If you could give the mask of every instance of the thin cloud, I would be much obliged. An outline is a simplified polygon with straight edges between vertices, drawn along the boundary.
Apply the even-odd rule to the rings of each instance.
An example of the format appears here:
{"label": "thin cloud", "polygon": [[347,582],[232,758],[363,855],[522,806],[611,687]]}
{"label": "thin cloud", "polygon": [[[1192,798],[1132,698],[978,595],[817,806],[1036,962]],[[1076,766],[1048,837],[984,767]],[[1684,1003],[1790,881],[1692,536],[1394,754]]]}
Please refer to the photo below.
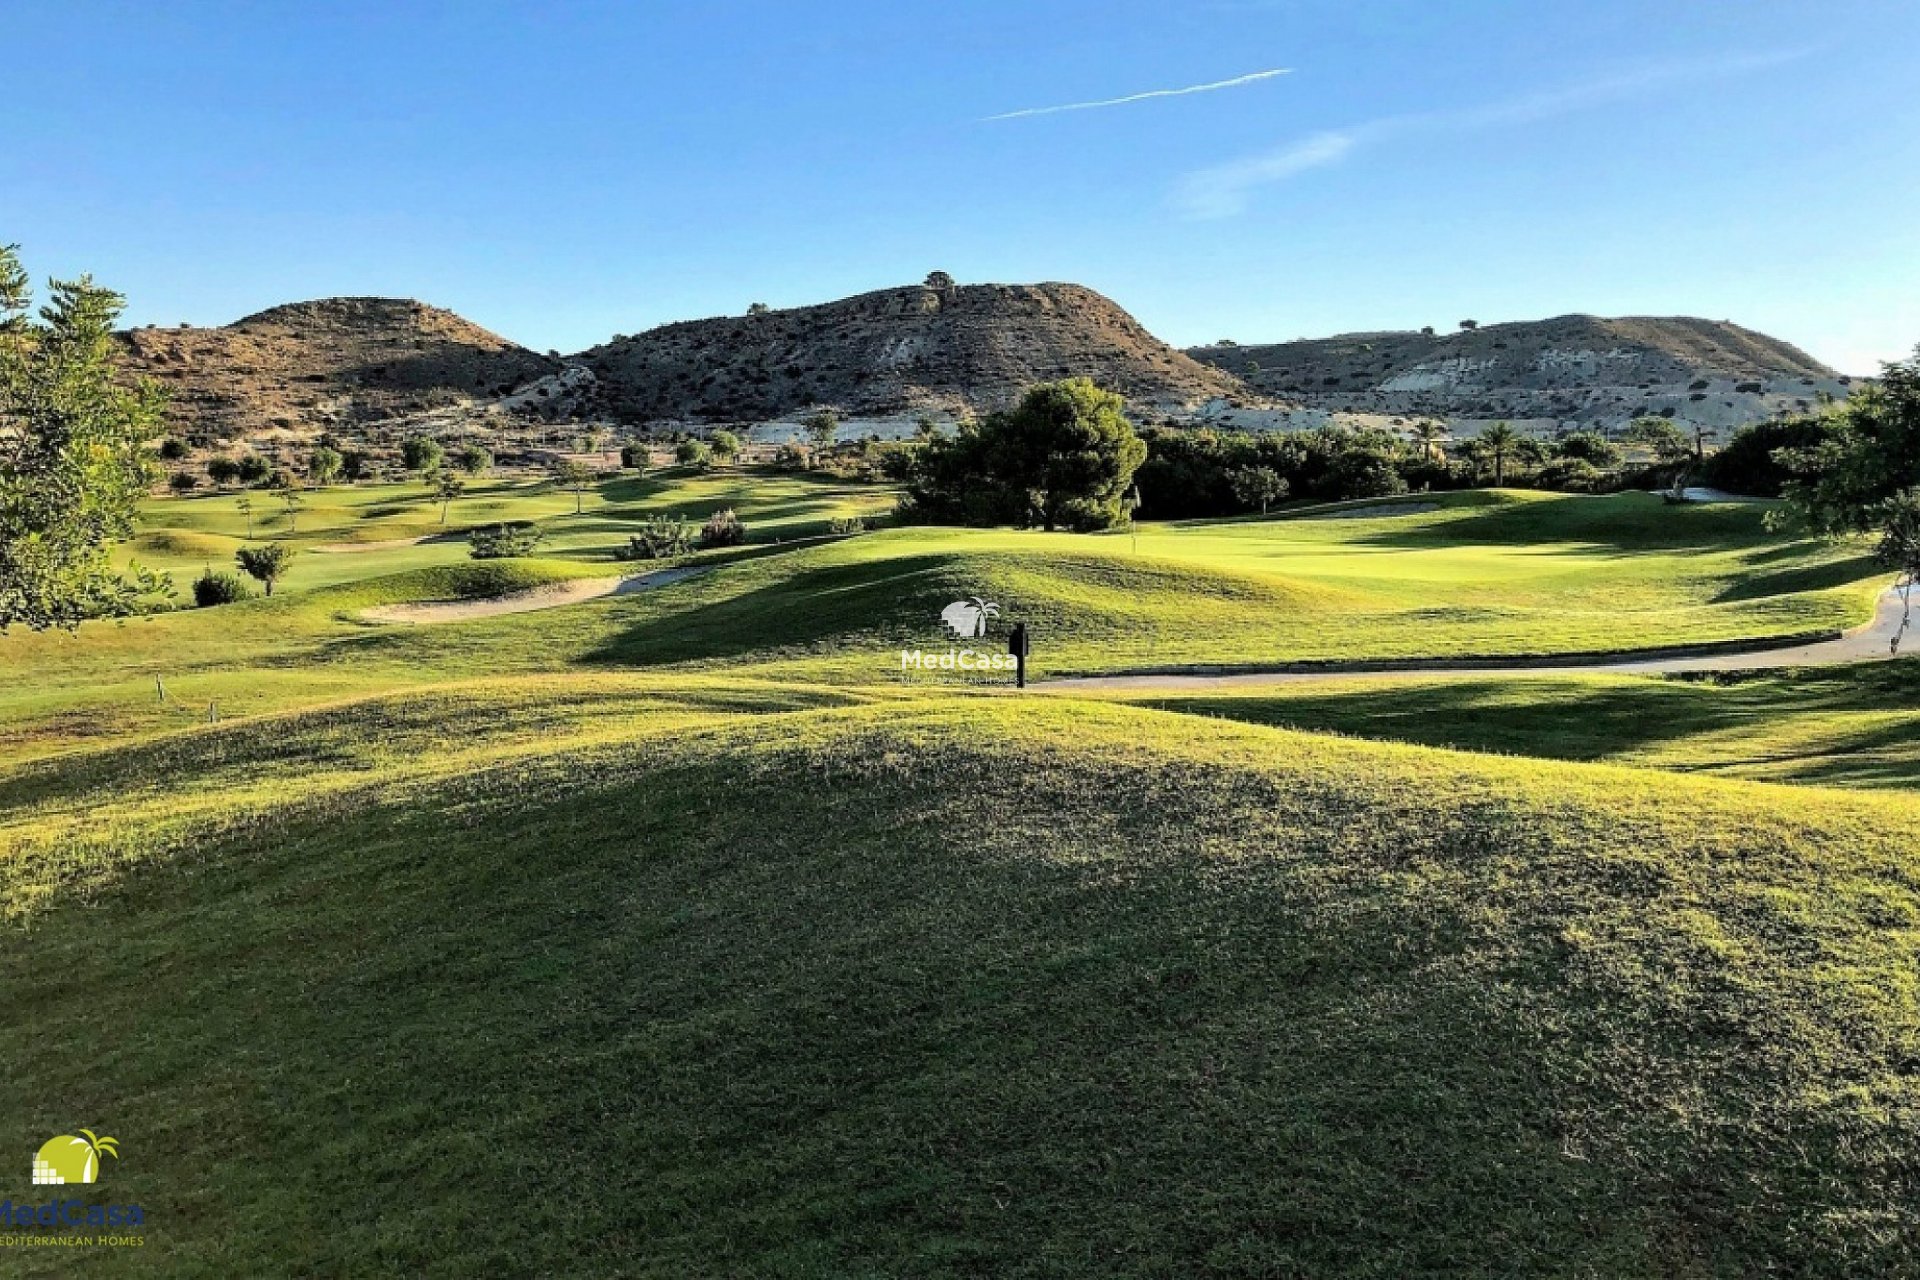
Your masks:
{"label": "thin cloud", "polygon": [[1272,150],[1190,172],[1178,180],[1171,198],[1175,207],[1193,219],[1219,219],[1244,213],[1256,191],[1308,170],[1336,163],[1363,147],[1405,135],[1426,132],[1463,132],[1526,124],[1617,101],[1663,86],[1733,76],[1769,69],[1809,56],[1813,49],[1650,64],[1624,73],[1478,107],[1386,117],[1315,134]]}
{"label": "thin cloud", "polygon": [[1121,106],[1154,99],[1178,97],[1226,90],[1267,80],[1291,73],[1291,67],[1261,71],[1226,80],[1178,88],[1149,91],[1111,99],[1018,110],[985,117],[983,123]]}

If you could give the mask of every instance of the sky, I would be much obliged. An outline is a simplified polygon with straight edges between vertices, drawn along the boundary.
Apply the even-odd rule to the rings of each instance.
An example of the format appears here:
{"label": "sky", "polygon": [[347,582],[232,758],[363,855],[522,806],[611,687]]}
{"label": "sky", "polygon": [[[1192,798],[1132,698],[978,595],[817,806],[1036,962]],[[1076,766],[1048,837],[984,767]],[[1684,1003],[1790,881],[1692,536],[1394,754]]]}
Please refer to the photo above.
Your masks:
{"label": "sky", "polygon": [[0,0],[9,90],[0,100],[0,243],[16,241],[36,278],[90,274],[127,295],[130,323],[221,324],[283,301],[358,294],[419,297],[537,349],[572,350],[674,320],[817,302],[951,272],[961,283],[1068,280],[1099,289],[1175,345],[1595,314],[1684,314],[1731,320],[1791,341],[1848,373],[1869,373],[1920,344],[1920,13],[1913,0],[1315,0],[857,0],[629,0],[628,4],[338,1],[325,4]]}

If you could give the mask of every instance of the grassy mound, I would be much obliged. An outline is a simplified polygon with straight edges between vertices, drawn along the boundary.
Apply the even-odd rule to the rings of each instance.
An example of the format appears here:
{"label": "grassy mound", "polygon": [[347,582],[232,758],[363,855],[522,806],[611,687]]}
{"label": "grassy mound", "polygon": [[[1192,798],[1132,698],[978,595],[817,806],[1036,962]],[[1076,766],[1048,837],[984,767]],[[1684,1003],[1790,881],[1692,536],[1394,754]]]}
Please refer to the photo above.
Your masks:
{"label": "grassy mound", "polygon": [[[122,1139],[113,1192],[149,1206],[145,1265],[226,1274],[918,1275],[1893,1274],[1917,1245],[1920,872],[1911,841],[1920,801],[1465,756],[1071,701],[655,681],[614,674],[474,685],[227,726],[0,771],[0,848],[10,867],[0,1043],[19,1105],[0,1125],[16,1151],[87,1116]],[[5,1260],[20,1273],[58,1274],[68,1260],[21,1250]]]}

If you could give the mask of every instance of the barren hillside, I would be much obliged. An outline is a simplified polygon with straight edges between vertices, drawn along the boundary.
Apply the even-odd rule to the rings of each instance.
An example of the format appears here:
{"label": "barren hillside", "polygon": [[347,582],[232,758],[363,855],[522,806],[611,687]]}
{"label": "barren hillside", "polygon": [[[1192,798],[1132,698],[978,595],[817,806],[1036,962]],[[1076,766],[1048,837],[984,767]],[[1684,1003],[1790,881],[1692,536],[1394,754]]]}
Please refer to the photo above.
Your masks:
{"label": "barren hillside", "polygon": [[1547,426],[1616,425],[1649,413],[1716,427],[1731,426],[1812,405],[1821,392],[1844,396],[1849,380],[1785,342],[1729,323],[1682,317],[1604,318],[1574,315],[1440,334],[1407,331],[1352,334],[1271,345],[1217,345],[1190,350],[1194,358],[1235,374],[1266,395],[1299,401],[1314,410],[1338,413],[1431,417],[1468,422],[1505,419]]}
{"label": "barren hillside", "polygon": [[143,328],[119,334],[132,367],[167,386],[174,429],[195,440],[223,439],[274,427],[295,431],[336,429],[469,403],[490,402],[530,382],[557,373],[561,362],[516,345],[449,312],[407,299],[336,298],[277,306],[220,328]]}
{"label": "barren hillside", "polygon": [[776,416],[824,404],[851,414],[889,413],[924,408],[988,410],[1005,406],[1032,382],[1074,375],[1086,375],[1126,396],[1139,409],[1176,410],[1245,391],[1231,375],[1199,363],[1162,343],[1112,301],[1080,285],[1052,284],[892,288],[821,305],[744,316],[675,323],[596,347],[577,356],[597,374],[605,408],[632,421],[684,418],[743,420]]}

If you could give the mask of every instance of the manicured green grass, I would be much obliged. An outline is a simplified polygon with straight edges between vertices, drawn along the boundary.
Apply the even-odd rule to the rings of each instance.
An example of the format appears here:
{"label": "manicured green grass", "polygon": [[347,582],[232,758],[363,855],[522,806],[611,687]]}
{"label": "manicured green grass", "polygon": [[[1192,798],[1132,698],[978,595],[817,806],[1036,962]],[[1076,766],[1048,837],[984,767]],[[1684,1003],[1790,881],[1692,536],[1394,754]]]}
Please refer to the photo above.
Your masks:
{"label": "manicured green grass", "polygon": [[[360,553],[303,551],[276,599],[83,629],[77,637],[0,636],[0,660],[29,677],[0,692],[0,759],[47,750],[75,721],[127,733],[177,724],[178,713],[152,702],[156,674],[192,709],[215,701],[227,714],[253,714],[325,697],[506,673],[640,667],[856,684],[926,683],[943,677],[901,672],[900,651],[950,647],[937,615],[949,601],[982,594],[1033,630],[1035,676],[1206,666],[1238,668],[1362,658],[1553,654],[1820,632],[1865,620],[1882,578],[1857,548],[1783,539],[1766,531],[1755,506],[1668,507],[1642,494],[1603,498],[1476,493],[1436,496],[1439,511],[1371,519],[1215,521],[1144,527],[1136,536],[909,528],[706,556],[712,572],[661,590],[558,610],[431,627],[374,626],[358,614],[368,603],[444,597],[466,551],[454,543],[429,543]],[[557,533],[524,580],[633,570],[609,557],[644,511],[734,505],[761,535],[817,530],[823,516],[887,501],[883,492],[801,476],[667,475],[604,485],[590,517],[550,516]],[[338,500],[360,514],[327,523],[309,509],[300,535],[318,545],[393,532],[395,494],[342,490]],[[163,521],[169,539],[223,537],[217,498],[176,502]],[[504,490],[490,516],[538,515],[537,504],[570,503],[572,496],[541,488]]]}
{"label": "manicured green grass", "polygon": [[[13,1098],[0,1145],[19,1151],[82,1122],[120,1138],[110,1195],[148,1208],[139,1270],[172,1274],[783,1276],[1897,1275],[1920,1245],[1915,1154],[1920,801],[1359,743],[1090,701],[926,691],[877,702],[845,689],[577,674],[468,685],[202,729],[0,771],[9,910],[0,1041]],[[52,1250],[1,1250],[7,1274],[70,1275],[74,1259]]]}
{"label": "manicured green grass", "polygon": [[1835,786],[1920,789],[1920,658],[1894,662],[1781,672],[1761,671],[1681,678],[1545,674],[1529,679],[1358,679],[1294,685],[1279,684],[1206,691],[1120,692],[1102,695],[1171,711],[1278,726],[1481,751]]}

